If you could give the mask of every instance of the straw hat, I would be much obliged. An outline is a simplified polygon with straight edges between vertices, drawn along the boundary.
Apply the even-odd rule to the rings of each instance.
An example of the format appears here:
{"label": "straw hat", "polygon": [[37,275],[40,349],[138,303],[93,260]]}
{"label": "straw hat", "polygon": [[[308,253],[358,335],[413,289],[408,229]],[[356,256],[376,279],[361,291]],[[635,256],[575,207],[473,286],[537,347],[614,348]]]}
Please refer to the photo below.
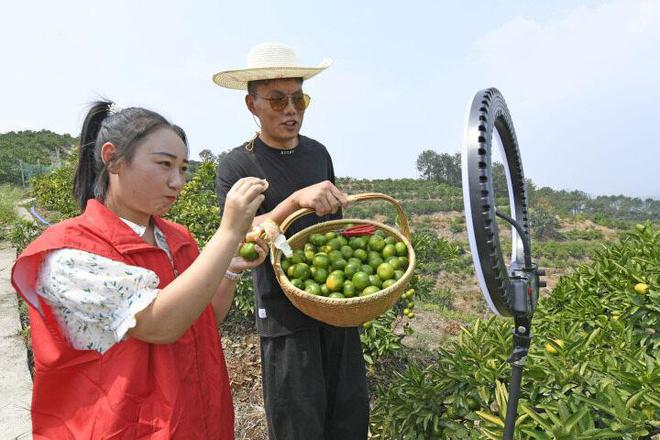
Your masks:
{"label": "straw hat", "polygon": [[262,43],[253,47],[247,55],[247,68],[222,71],[213,75],[213,81],[221,87],[242,90],[247,90],[247,83],[250,81],[287,78],[300,78],[307,80],[329,67],[333,61],[325,59],[317,67],[303,67],[298,65],[295,52],[287,46],[277,43]]}

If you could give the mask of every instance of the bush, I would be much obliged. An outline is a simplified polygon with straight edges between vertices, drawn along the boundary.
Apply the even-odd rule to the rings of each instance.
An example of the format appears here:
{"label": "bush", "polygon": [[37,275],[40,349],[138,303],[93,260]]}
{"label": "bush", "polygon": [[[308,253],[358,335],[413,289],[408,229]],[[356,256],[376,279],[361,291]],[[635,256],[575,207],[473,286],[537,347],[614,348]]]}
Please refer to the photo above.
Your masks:
{"label": "bush", "polygon": [[[404,335],[398,335],[393,332],[393,328],[397,322],[404,318],[395,309],[391,309],[375,319],[364,324],[360,337],[362,345],[364,358],[368,367],[372,367],[379,362],[398,355],[401,349],[401,340]],[[410,331],[409,325],[406,322],[405,326]]]}
{"label": "bush", "polygon": [[38,176],[30,180],[31,188],[31,193],[35,198],[38,206],[47,210],[56,212],[59,219],[73,217],[79,215],[80,211],[73,196],[73,181],[75,174],[75,163],[70,163],[49,173]]}
{"label": "bush", "polygon": [[21,253],[27,246],[29,244],[40,235],[43,230],[43,228],[36,223],[30,220],[18,219],[12,226],[9,236],[10,241],[13,247],[17,248],[17,253]]}
{"label": "bush", "polygon": [[613,229],[626,230],[631,226],[631,223],[626,221],[617,219],[613,219],[606,214],[598,212],[594,214],[593,219],[594,223]]}
{"label": "bush", "polygon": [[[370,366],[377,368],[382,364],[400,355],[401,351],[401,340],[413,331],[404,312],[406,308],[412,311],[414,304],[412,295],[409,299],[402,297],[393,308],[374,320],[365,324],[361,336],[362,346],[366,363]],[[457,258],[461,248],[439,237],[431,229],[413,233],[412,243],[417,261],[416,269],[409,286],[417,300],[426,300],[430,298],[435,282],[435,278],[438,268],[438,264],[448,265]],[[394,329],[403,322],[403,333],[395,334]]]}
{"label": "bush", "polygon": [[[648,225],[640,225],[619,241],[596,252],[592,263],[580,267],[574,274],[562,278],[551,295],[540,302],[534,320],[535,335],[524,374],[519,412],[517,439],[589,439],[594,438],[637,439],[648,434],[660,424],[660,343],[656,335],[660,308],[660,231]],[[505,361],[512,348],[511,322],[492,318],[487,321],[478,321],[445,348],[439,350],[437,362],[425,368],[410,367],[402,373],[395,374],[388,386],[379,389],[371,419],[371,430],[379,439],[497,439],[501,438],[507,395],[505,384],[509,379],[511,369]],[[636,283],[646,283],[649,287],[644,295],[633,290]]]}
{"label": "bush", "polygon": [[247,275],[243,275],[237,284],[235,295],[227,320],[230,321],[240,323],[254,323],[254,298],[253,283],[251,277]]}
{"label": "bush", "polygon": [[[536,260],[540,267],[551,267],[560,268],[571,267],[582,262],[577,260],[586,260],[592,257],[597,250],[602,249],[604,242],[598,241],[573,240],[560,242],[550,241],[538,241],[532,244],[532,255]],[[503,255],[510,255],[511,251],[511,241],[501,241]]]}
{"label": "bush", "polygon": [[458,263],[461,256],[465,253],[462,247],[458,242],[447,240],[441,237],[432,229],[421,228],[413,234],[412,244],[416,254],[417,260],[417,268],[420,274],[426,275],[435,276],[440,269],[451,271],[463,266]]}
{"label": "bush", "polygon": [[13,186],[6,184],[0,185],[0,239],[4,239],[11,224],[17,220],[18,216],[16,210],[16,206],[23,197],[24,195],[24,191],[18,187]]}
{"label": "bush", "polygon": [[177,200],[168,213],[166,217],[173,221],[186,226],[197,240],[200,247],[203,247],[216,231],[220,222],[220,213],[215,192],[215,176],[216,166],[214,162],[208,161],[202,163],[192,178],[183,188]]}
{"label": "bush", "polygon": [[558,231],[559,224],[556,216],[549,211],[539,206],[538,208],[530,210],[530,226],[533,237],[539,240],[557,240],[562,238],[561,234]]}
{"label": "bush", "polygon": [[587,241],[602,240],[604,237],[602,232],[598,230],[594,229],[587,229],[583,230],[573,230],[567,231],[562,234],[566,240],[583,240]]}
{"label": "bush", "polygon": [[455,219],[450,222],[450,231],[453,233],[460,233],[466,231],[465,218],[462,216]]}

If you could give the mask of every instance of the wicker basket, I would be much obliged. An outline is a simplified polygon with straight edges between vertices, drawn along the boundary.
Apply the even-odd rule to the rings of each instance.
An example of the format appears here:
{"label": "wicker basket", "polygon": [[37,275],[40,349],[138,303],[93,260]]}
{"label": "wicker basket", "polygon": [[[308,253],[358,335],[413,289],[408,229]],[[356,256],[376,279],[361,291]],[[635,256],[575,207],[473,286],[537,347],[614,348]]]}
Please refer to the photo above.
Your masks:
{"label": "wicker basket", "polygon": [[[365,193],[348,196],[349,201],[354,202],[370,200],[384,200],[390,202],[397,210],[399,230],[375,221],[358,219],[345,219],[329,221],[311,226],[297,233],[287,240],[293,249],[298,249],[302,248],[310,235],[314,233],[324,233],[329,231],[343,229],[349,224],[368,224],[373,225],[407,246],[408,252],[409,264],[403,276],[389,287],[367,296],[342,299],[332,298],[314,295],[297,288],[289,281],[281,266],[282,251],[274,247],[271,248],[271,260],[276,277],[284,292],[293,305],[307,315],[325,323],[342,327],[351,327],[359,325],[380,315],[393,306],[400,297],[409,283],[415,267],[415,255],[411,242],[410,230],[407,219],[399,203],[391,197],[380,193]],[[286,231],[294,221],[315,211],[305,208],[292,213],[280,226],[282,231]]]}

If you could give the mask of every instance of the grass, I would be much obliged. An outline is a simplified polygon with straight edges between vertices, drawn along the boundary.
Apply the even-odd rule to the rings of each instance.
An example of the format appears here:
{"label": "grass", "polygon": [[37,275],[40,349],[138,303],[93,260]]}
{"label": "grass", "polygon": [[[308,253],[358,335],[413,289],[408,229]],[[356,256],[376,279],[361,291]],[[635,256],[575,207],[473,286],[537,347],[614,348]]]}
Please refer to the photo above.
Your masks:
{"label": "grass", "polygon": [[18,217],[16,211],[16,206],[21,199],[25,197],[25,191],[18,187],[7,184],[0,185],[0,239],[5,239],[9,227]]}
{"label": "grass", "polygon": [[477,315],[459,310],[454,309],[449,307],[432,303],[425,302],[421,303],[418,303],[418,307],[423,310],[430,311],[435,313],[441,318],[448,320],[453,320],[458,321],[464,324],[470,324],[480,317]]}
{"label": "grass", "polygon": [[430,293],[428,297],[427,302],[438,306],[443,308],[450,309],[454,309],[453,304],[453,293],[451,287],[442,287],[444,288],[435,289]]}

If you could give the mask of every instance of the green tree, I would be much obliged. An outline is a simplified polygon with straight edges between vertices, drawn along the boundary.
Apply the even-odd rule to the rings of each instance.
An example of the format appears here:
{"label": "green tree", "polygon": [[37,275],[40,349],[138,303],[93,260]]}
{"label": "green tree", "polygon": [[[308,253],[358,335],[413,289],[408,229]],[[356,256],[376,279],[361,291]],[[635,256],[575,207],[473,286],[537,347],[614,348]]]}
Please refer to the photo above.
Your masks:
{"label": "green tree", "polygon": [[451,186],[461,187],[461,157],[459,152],[453,155],[446,153],[439,154],[431,150],[425,150],[418,156],[417,163],[417,169],[422,177],[425,179],[446,183]]}
{"label": "green tree", "polygon": [[560,240],[562,237],[558,230],[559,225],[556,216],[546,209],[541,206],[538,206],[530,209],[530,226],[533,237],[539,240]]}
{"label": "green tree", "polygon": [[498,162],[492,163],[492,173],[493,187],[495,194],[496,198],[502,197],[504,198],[508,198],[508,186],[506,177],[505,173],[505,169],[503,164]]}
{"label": "green tree", "polygon": [[425,150],[417,157],[416,165],[421,177],[424,179],[430,180],[434,178],[435,174],[435,169],[438,155],[435,151],[429,150]]}
{"label": "green tree", "polygon": [[200,159],[204,162],[212,162],[217,163],[218,157],[218,156],[213,153],[210,149],[203,149],[199,154]]}

